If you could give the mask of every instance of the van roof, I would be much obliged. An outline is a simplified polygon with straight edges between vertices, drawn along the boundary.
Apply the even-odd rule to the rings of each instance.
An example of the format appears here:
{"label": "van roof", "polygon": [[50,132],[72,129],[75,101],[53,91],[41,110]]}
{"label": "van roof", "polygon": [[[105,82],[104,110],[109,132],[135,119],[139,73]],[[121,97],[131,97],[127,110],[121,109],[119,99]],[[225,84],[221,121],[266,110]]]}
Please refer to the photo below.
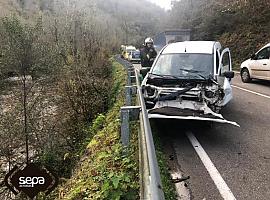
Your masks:
{"label": "van roof", "polygon": [[219,42],[213,41],[187,41],[183,42],[178,42],[169,44],[163,49],[162,54],[182,53],[200,53],[209,54],[213,54],[213,50],[215,45],[219,48],[221,48],[221,46]]}

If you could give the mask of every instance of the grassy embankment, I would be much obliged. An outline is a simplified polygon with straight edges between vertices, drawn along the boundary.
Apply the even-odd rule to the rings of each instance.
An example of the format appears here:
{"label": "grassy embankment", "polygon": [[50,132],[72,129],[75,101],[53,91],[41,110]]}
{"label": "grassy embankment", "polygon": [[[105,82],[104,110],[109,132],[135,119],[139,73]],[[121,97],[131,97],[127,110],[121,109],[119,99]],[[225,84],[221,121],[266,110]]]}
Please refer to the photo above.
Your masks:
{"label": "grassy embankment", "polygon": [[99,115],[95,120],[89,130],[91,133],[95,132],[95,135],[89,143],[76,169],[73,174],[72,178],[62,185],[59,190],[59,199],[71,199],[75,200],[90,199],[138,199],[139,189],[138,170],[137,139],[137,134],[132,134],[130,150],[127,156],[124,156],[123,152],[123,148],[120,142],[120,107],[124,105],[124,86],[126,83],[126,72],[121,65],[114,61],[113,62],[113,71],[114,83],[112,87],[112,99],[116,100],[108,112],[104,115]]}
{"label": "grassy embankment", "polygon": [[[123,156],[123,148],[120,142],[120,114],[119,116],[120,107],[124,105],[124,87],[126,83],[126,72],[121,65],[114,61],[113,64],[113,71],[114,83],[112,89],[112,101],[114,103],[109,111],[104,115],[99,115],[94,121],[91,127],[89,127],[89,135],[96,135],[92,138],[83,154],[71,178],[62,184],[58,189],[58,199],[78,200],[87,199],[108,199],[112,200],[117,199],[139,199],[139,174],[138,159],[137,130],[136,125],[132,124],[132,135],[130,152],[128,156]],[[160,169],[163,188],[166,200],[172,200],[176,198],[175,188],[170,179],[170,175],[168,169],[160,140],[155,136],[156,151]]]}

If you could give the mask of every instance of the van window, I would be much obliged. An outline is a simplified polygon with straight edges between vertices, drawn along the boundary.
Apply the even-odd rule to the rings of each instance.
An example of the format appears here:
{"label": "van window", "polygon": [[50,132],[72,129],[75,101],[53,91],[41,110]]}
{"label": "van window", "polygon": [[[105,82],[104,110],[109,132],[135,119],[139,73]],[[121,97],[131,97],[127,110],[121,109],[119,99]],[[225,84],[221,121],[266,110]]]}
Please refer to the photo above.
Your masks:
{"label": "van window", "polygon": [[223,55],[222,60],[220,72],[221,74],[227,71],[230,71],[230,59],[229,52],[227,52]]}
{"label": "van window", "polygon": [[207,78],[211,74],[213,74],[213,58],[212,54],[183,54],[179,53],[181,54],[164,54],[159,57],[153,69],[152,73],[158,75],[168,75],[190,78],[201,79],[203,75],[203,77]]}

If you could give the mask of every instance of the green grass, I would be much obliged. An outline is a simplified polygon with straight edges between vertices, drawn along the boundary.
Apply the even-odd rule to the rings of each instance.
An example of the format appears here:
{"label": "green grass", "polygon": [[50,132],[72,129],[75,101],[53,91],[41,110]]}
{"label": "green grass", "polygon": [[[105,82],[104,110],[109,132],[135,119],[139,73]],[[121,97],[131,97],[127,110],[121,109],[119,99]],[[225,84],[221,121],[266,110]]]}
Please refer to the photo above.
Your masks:
{"label": "green grass", "polygon": [[89,128],[90,133],[97,132],[89,143],[71,179],[70,179],[59,188],[59,199],[81,200],[96,199],[108,199],[113,200],[122,199],[129,200],[138,199],[139,189],[138,166],[136,138],[136,133],[133,135],[128,153],[125,156],[123,147],[120,142],[120,107],[124,105],[124,86],[126,83],[126,72],[121,65],[114,61],[112,61],[114,82],[112,89],[112,101],[110,110],[104,115],[99,115]]}

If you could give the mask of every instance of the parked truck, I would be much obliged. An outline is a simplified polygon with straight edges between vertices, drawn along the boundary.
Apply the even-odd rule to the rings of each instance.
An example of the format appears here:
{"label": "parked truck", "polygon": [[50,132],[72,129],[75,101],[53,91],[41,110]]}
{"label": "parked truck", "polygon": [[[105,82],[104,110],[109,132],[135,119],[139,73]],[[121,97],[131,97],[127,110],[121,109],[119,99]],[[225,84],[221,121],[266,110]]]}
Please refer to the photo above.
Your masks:
{"label": "parked truck", "polygon": [[189,41],[191,38],[191,30],[189,29],[170,29],[172,30],[167,30],[158,34],[154,37],[154,46],[157,52],[158,52],[166,45],[170,43],[186,41]]}

